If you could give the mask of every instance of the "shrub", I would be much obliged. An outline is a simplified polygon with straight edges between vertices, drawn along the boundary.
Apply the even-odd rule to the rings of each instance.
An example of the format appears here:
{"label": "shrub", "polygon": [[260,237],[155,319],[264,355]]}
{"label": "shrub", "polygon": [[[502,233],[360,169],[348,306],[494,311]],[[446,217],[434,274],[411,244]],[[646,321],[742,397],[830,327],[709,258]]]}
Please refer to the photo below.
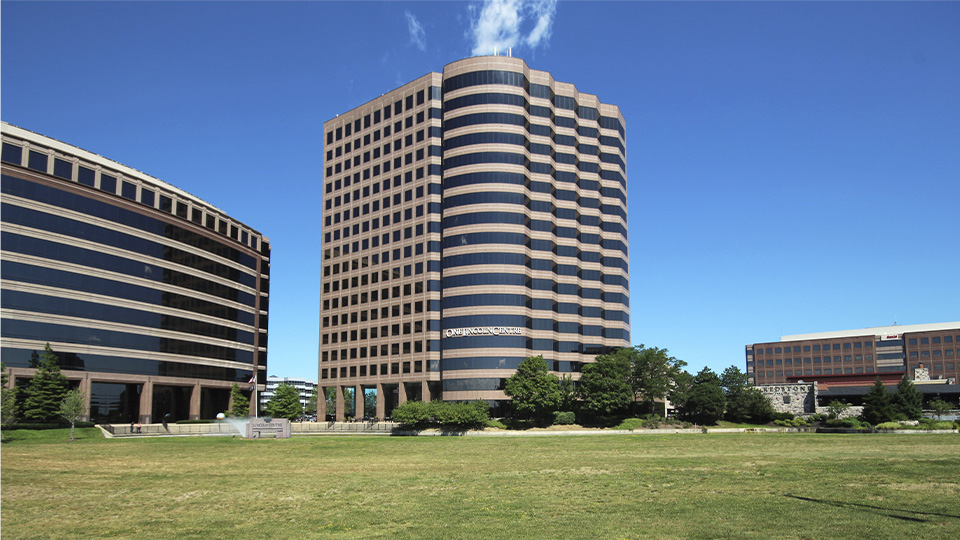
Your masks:
{"label": "shrub", "polygon": [[884,429],[889,430],[902,429],[905,427],[898,422],[885,422],[877,425],[875,429]]}
{"label": "shrub", "polygon": [[775,412],[771,417],[774,422],[778,420],[792,420],[796,417],[792,413],[784,412]]}
{"label": "shrub", "polygon": [[[70,427],[70,424],[66,423],[14,423],[3,429],[6,430],[39,430],[60,429]],[[92,422],[76,422],[75,427],[78,428],[86,428],[95,427],[96,424]]]}
{"label": "shrub", "polygon": [[574,412],[570,411],[555,411],[554,414],[553,423],[557,425],[570,425],[576,423],[576,416]]}
{"label": "shrub", "polygon": [[839,419],[831,419],[827,421],[827,426],[832,427],[840,428],[863,429],[868,429],[871,424],[864,422],[852,417],[847,418]]}
{"label": "shrub", "polygon": [[620,424],[615,427],[615,429],[622,430],[634,430],[643,427],[643,420],[639,418],[628,418],[623,420]]}
{"label": "shrub", "polygon": [[486,427],[490,428],[503,429],[507,429],[507,426],[502,422],[495,419],[491,419],[486,422]]}
{"label": "shrub", "polygon": [[400,423],[402,427],[409,429],[425,429],[431,422],[431,417],[430,404],[420,401],[407,401],[394,409],[391,415],[394,420]]}
{"label": "shrub", "polygon": [[218,420],[202,419],[198,419],[196,420],[178,420],[175,424],[207,424],[216,423]]}
{"label": "shrub", "polygon": [[786,427],[804,427],[809,426],[809,422],[805,419],[801,417],[797,417],[790,419],[779,419],[774,421],[774,424]]}
{"label": "shrub", "polygon": [[419,401],[408,401],[394,409],[392,417],[405,428],[418,430],[430,427],[441,427],[458,430],[484,428],[489,420],[489,406],[484,402],[479,400],[468,403],[460,403],[437,401],[426,403]]}

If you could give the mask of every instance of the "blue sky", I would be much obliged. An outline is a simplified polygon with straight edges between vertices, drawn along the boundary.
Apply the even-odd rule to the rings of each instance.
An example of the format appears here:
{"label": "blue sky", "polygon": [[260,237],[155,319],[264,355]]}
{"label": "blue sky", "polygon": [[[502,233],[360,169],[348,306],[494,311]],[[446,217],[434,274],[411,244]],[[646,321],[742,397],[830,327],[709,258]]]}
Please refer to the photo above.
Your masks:
{"label": "blue sky", "polygon": [[694,370],[743,364],[743,345],[798,333],[960,320],[960,31],[960,2],[537,2],[159,2],[3,2],[0,6],[2,120],[112,158],[191,192],[268,235],[273,244],[269,374],[317,378],[317,368],[323,122],[401,84],[493,46],[509,47],[529,64],[621,108],[627,122],[632,342],[667,348]]}

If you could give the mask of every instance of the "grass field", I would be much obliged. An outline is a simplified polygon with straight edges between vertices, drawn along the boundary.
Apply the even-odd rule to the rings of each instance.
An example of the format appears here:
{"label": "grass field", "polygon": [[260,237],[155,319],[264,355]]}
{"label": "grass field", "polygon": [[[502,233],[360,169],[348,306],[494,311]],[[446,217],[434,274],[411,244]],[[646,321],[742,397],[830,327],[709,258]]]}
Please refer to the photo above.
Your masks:
{"label": "grass field", "polygon": [[67,443],[67,432],[12,432],[2,447],[2,539],[31,538],[414,538],[435,539],[838,538],[960,538],[960,435],[831,435],[803,434],[623,435],[544,437],[310,437],[289,439],[171,438],[104,440],[94,429],[78,431],[82,439]]}

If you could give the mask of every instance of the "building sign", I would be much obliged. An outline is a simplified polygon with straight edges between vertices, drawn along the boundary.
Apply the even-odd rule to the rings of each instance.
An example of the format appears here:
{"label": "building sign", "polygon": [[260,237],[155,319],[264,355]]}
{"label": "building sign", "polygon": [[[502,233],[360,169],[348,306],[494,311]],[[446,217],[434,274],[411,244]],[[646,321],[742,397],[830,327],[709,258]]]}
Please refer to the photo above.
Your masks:
{"label": "building sign", "polygon": [[289,420],[285,419],[263,418],[252,418],[247,425],[247,431],[246,438],[259,438],[264,434],[271,434],[278,438],[290,438],[291,434],[291,425]]}
{"label": "building sign", "polygon": [[479,335],[490,335],[494,336],[505,335],[522,335],[522,327],[504,327],[495,326],[491,327],[476,327],[464,328],[448,329],[444,332],[446,337],[457,337]]}

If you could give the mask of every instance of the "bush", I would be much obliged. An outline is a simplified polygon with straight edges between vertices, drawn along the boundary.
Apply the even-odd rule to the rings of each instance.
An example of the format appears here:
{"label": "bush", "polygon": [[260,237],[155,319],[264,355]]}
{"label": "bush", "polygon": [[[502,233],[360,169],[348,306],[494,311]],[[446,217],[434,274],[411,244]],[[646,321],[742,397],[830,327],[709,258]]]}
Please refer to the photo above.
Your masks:
{"label": "bush", "polygon": [[202,419],[195,420],[179,420],[174,423],[178,424],[209,424],[216,423],[218,420]]}
{"label": "bush", "polygon": [[884,429],[889,430],[902,429],[905,427],[898,422],[885,422],[877,425],[875,429]]}
{"label": "bush", "polygon": [[554,425],[570,425],[576,423],[576,417],[574,412],[570,411],[556,411],[553,415],[554,416],[553,421]]}
{"label": "bush", "polygon": [[504,429],[508,429],[506,425],[502,421],[491,419],[486,422],[486,427],[489,428]]}
{"label": "bush", "polygon": [[774,421],[776,425],[787,427],[804,427],[809,426],[809,422],[805,419],[801,417],[797,417],[790,419],[779,419]]}
{"label": "bush", "polygon": [[615,427],[615,429],[620,430],[634,430],[643,427],[643,420],[639,418],[628,418],[623,420],[620,424]]}
{"label": "bush", "polygon": [[439,427],[458,430],[484,428],[489,420],[489,406],[484,402],[479,400],[468,403],[460,403],[437,401],[426,403],[419,401],[408,401],[394,409],[392,417],[405,428],[419,430],[431,427]]}
{"label": "bush", "polygon": [[837,419],[829,419],[826,423],[828,427],[857,429],[868,429],[871,425],[866,422],[862,422],[856,418],[848,417],[849,418]]}
{"label": "bush", "polygon": [[771,417],[774,422],[781,420],[792,420],[796,417],[792,413],[784,412],[775,412]]}
{"label": "bush", "polygon": [[[69,428],[71,424],[61,423],[15,423],[3,428],[5,430],[43,430]],[[88,428],[95,427],[96,424],[92,422],[76,422],[75,427],[78,428]]]}

